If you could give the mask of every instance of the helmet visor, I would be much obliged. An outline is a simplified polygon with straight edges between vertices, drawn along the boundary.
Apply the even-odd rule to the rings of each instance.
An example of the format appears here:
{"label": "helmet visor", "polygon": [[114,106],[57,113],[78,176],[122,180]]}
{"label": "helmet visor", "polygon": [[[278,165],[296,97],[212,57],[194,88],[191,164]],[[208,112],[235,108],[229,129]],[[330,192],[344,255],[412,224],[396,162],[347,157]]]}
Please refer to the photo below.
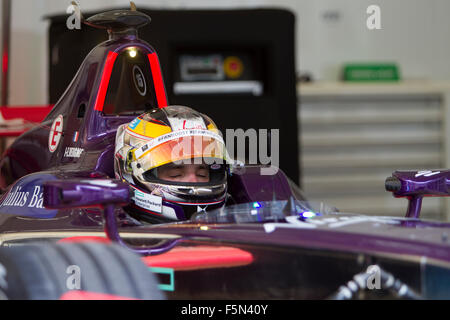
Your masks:
{"label": "helmet visor", "polygon": [[[209,135],[191,135],[170,139],[156,143],[153,141],[136,150],[135,154],[137,162],[141,167],[145,171],[170,163],[178,165],[189,164],[204,164],[208,165],[217,164],[224,164],[227,160],[227,154],[225,146],[221,137],[217,134]],[[152,147],[152,143],[157,145]],[[195,130],[198,131],[207,131],[205,130]]]}
{"label": "helmet visor", "polygon": [[216,163],[211,165],[200,164],[196,165],[177,165],[173,163],[171,163],[149,170],[143,173],[143,177],[146,182],[162,184],[167,184],[175,186],[191,187],[200,186],[208,186],[226,183],[226,165],[224,164],[220,165]]}

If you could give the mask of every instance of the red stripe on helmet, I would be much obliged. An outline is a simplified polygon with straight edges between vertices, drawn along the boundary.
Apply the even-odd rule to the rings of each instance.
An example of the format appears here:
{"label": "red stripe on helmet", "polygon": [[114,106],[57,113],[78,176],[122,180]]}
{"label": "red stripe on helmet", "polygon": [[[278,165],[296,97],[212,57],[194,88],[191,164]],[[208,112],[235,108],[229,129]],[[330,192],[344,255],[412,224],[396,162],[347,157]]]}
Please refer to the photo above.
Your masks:
{"label": "red stripe on helmet", "polygon": [[148,54],[153,80],[155,89],[158,106],[159,108],[163,108],[167,106],[167,104],[168,106],[166,93],[162,76],[159,60],[157,55],[154,51],[154,53]]}
{"label": "red stripe on helmet", "polygon": [[98,94],[96,100],[94,109],[98,111],[103,111],[104,104],[105,98],[111,75],[113,66],[116,59],[118,55],[117,53],[110,51],[107,56],[103,70],[100,84]]}

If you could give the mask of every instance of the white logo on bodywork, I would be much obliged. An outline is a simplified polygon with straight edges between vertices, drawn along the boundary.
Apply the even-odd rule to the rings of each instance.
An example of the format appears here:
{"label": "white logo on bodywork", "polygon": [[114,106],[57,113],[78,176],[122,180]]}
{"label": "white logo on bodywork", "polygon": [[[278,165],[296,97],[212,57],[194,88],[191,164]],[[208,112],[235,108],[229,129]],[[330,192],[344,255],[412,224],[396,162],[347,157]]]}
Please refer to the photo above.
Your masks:
{"label": "white logo on bodywork", "polygon": [[435,171],[435,172],[428,170],[424,170],[426,171],[418,171],[415,176],[416,178],[422,176],[429,177],[440,173],[440,171]]}
{"label": "white logo on bodywork", "polygon": [[133,68],[133,77],[135,86],[138,92],[141,96],[145,96],[147,92],[146,83],[144,75],[141,69],[136,65]]}
{"label": "white logo on bodywork", "polygon": [[70,147],[66,147],[64,154],[64,157],[79,158],[84,150],[83,148]]}
{"label": "white logo on bodywork", "polygon": [[49,135],[48,143],[49,151],[53,153],[57,148],[61,138],[63,129],[63,117],[64,116],[60,115],[53,121]]}

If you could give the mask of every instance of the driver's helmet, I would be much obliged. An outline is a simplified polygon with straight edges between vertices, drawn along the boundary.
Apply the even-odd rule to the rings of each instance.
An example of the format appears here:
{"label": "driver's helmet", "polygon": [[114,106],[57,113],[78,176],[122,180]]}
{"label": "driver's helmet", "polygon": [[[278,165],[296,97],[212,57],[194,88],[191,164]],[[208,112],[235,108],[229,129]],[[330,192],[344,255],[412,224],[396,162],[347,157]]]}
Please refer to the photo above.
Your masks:
{"label": "driver's helmet", "polygon": [[[220,132],[212,120],[205,115],[185,106],[169,106],[159,109],[154,109],[139,116],[129,123],[122,125],[117,129],[114,166],[116,178],[128,182],[133,190],[132,203],[126,208],[131,214],[141,220],[156,223],[190,219],[192,214],[223,206],[226,200],[227,190],[227,175],[228,169],[226,148]],[[201,179],[185,181],[176,181],[179,177],[177,172],[167,176],[174,168],[189,168],[190,172],[198,170]]]}

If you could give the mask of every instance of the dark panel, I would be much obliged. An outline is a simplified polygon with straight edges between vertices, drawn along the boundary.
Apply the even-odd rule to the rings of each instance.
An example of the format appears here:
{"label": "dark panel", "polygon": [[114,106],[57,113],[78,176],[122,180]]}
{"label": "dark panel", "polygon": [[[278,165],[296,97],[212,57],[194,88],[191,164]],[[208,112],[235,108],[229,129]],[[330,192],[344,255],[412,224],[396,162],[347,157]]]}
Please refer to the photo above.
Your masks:
{"label": "dark panel", "polygon": [[[233,129],[280,129],[280,167],[294,182],[299,183],[297,103],[295,69],[295,17],[290,11],[273,9],[239,10],[150,10],[138,8],[142,12],[148,14],[152,19],[151,23],[139,30],[139,37],[151,44],[158,53],[170,104],[187,105],[210,116],[224,133],[226,128]],[[50,37],[50,73],[49,86],[51,103],[55,103],[72,79],[85,56],[94,46],[107,39],[106,32],[82,25],[82,30],[69,30],[66,26],[67,15],[51,16]],[[261,84],[262,89],[257,94],[251,93],[177,94],[174,90],[175,83],[206,81],[211,83],[218,80],[215,64],[205,64],[199,68],[193,63],[180,62],[183,56],[192,56],[197,60],[202,57],[213,58],[218,56],[223,61],[230,57],[236,57],[243,68],[242,72],[233,73],[233,62],[229,73],[222,76],[221,82],[252,81]],[[187,65],[189,72],[183,75],[181,69]],[[83,13],[87,17],[95,13]]]}

